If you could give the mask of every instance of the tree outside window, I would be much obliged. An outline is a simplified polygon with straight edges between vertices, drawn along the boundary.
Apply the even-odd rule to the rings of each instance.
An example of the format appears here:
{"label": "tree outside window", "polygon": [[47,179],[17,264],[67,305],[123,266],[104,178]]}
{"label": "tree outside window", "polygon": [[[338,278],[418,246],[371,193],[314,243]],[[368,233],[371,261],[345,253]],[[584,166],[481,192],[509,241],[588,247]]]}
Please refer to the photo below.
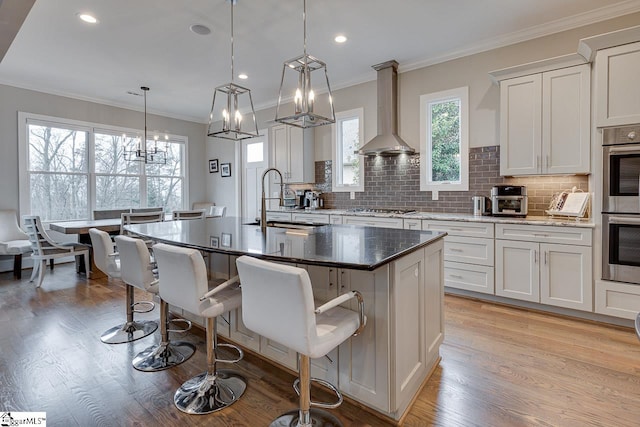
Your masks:
{"label": "tree outside window", "polygon": [[[26,135],[21,137],[20,144],[26,155],[26,161],[21,160],[21,196],[26,196],[29,201],[21,206],[22,211],[39,215],[44,222],[67,220],[89,219],[93,209],[113,209],[134,207],[161,206],[167,211],[184,209],[186,141],[179,137],[173,137],[158,143],[158,148],[167,152],[167,164],[150,164],[125,160],[123,151],[138,143],[136,131],[117,129],[100,129],[78,122],[20,113],[21,121],[26,127]],[[147,147],[153,147],[154,141],[147,141]],[[28,182],[28,188],[22,187]]]}
{"label": "tree outside window", "polygon": [[421,96],[421,191],[468,191],[468,87],[455,89]]}
{"label": "tree outside window", "polygon": [[355,154],[361,145],[363,134],[363,108],[337,113],[333,132],[332,163],[332,191],[364,191],[364,173],[361,155]]}

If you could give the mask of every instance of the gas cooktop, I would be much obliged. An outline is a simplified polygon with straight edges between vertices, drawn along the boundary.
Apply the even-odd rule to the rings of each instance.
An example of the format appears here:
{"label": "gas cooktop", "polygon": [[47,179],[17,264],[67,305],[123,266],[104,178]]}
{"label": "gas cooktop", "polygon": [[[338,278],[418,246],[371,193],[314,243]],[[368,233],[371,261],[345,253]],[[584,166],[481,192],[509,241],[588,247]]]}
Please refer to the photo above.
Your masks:
{"label": "gas cooktop", "polygon": [[416,212],[415,210],[411,209],[397,209],[375,208],[352,208],[347,210],[347,212],[356,213],[374,213],[397,214],[406,214]]}

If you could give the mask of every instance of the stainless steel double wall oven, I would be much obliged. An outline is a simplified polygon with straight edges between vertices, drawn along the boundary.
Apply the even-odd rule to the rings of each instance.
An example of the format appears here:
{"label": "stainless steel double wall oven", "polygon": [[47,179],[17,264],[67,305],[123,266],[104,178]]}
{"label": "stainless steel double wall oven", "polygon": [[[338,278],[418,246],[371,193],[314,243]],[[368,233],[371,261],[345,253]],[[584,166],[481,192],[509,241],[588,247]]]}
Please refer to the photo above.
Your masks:
{"label": "stainless steel double wall oven", "polygon": [[603,129],[603,210],[602,214],[603,230],[603,279],[636,284],[640,284],[640,125]]}

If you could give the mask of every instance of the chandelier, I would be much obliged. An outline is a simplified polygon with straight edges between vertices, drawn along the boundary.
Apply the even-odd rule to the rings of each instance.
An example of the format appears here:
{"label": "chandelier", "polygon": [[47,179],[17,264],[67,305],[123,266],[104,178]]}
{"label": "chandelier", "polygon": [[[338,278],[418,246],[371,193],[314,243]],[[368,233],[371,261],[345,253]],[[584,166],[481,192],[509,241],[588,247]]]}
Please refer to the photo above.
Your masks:
{"label": "chandelier", "polygon": [[[152,142],[152,146],[148,145],[149,143],[147,136],[147,92],[149,91],[149,87],[143,86],[140,88],[143,92],[144,96],[144,134],[143,139],[137,138],[135,149],[131,150],[124,149],[124,157],[126,161],[142,162],[146,164],[166,164],[167,160],[166,151],[159,150],[158,145],[159,136],[155,134]],[[165,145],[168,140],[168,135],[165,135]]]}
{"label": "chandelier", "polygon": [[[250,89],[238,85],[234,83],[234,56],[233,17],[234,5],[238,0],[231,0],[231,82],[215,88],[213,98],[211,111],[209,117],[207,136],[232,140],[236,141],[259,136],[253,103]],[[251,111],[248,123],[243,123],[244,118],[241,112],[242,108],[248,111],[249,107]]]}
{"label": "chandelier", "polygon": [[[335,123],[335,115],[331,91],[325,62],[307,54],[306,19],[306,0],[303,0],[303,19],[304,51],[302,55],[285,62],[283,68],[275,121],[302,128],[318,126]],[[326,102],[316,96],[320,93],[327,93]]]}

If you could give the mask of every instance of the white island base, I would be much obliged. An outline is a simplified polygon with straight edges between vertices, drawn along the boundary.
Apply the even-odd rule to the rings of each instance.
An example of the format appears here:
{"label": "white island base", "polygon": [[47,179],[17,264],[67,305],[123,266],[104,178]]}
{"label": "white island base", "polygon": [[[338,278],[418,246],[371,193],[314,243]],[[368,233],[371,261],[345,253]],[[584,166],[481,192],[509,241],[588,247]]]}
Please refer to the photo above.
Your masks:
{"label": "white island base", "polygon": [[[368,324],[360,335],[349,339],[329,354],[329,358],[312,359],[312,376],[331,382],[346,396],[377,414],[394,421],[399,422],[440,360],[439,349],[444,337],[443,300],[444,296],[443,253],[443,238],[371,271],[301,264],[295,264],[308,270],[314,289],[314,295],[319,304],[350,290],[358,290],[364,296]],[[230,325],[218,318],[218,334],[261,356],[297,372],[297,356],[295,352],[277,343],[260,336],[245,328],[241,316],[241,308],[230,314]],[[236,274],[234,256],[210,252],[210,270],[213,278],[226,279]],[[172,306],[172,312],[200,323],[202,319]],[[357,310],[357,303],[352,303],[351,309]]]}

